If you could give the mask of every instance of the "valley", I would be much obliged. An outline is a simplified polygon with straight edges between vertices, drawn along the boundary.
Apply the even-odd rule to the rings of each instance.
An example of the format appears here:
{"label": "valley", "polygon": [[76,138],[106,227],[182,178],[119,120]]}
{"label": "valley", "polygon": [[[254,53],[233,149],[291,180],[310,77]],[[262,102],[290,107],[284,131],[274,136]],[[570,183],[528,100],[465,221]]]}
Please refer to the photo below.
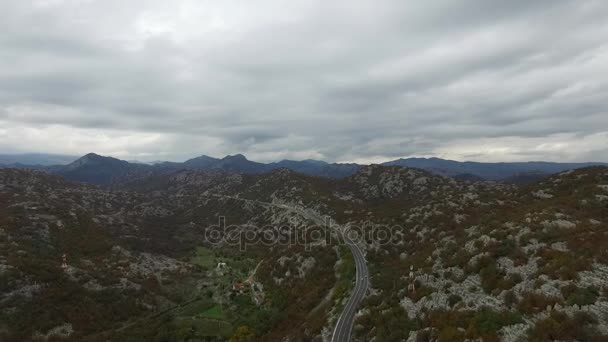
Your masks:
{"label": "valley", "polygon": [[321,341],[422,341],[426,340],[453,341],[472,339],[515,341],[524,339],[542,341],[553,335],[565,340],[600,340],[608,335],[608,255],[603,247],[608,241],[608,168],[595,167],[563,172],[531,185],[521,186],[489,182],[461,181],[412,168],[393,166],[370,166],[345,179],[311,177],[282,168],[262,175],[190,170],[141,177],[106,187],[71,182],[36,170],[0,169],[0,274],[1,286],[0,337],[10,340],[127,340],[274,341],[278,339]]}

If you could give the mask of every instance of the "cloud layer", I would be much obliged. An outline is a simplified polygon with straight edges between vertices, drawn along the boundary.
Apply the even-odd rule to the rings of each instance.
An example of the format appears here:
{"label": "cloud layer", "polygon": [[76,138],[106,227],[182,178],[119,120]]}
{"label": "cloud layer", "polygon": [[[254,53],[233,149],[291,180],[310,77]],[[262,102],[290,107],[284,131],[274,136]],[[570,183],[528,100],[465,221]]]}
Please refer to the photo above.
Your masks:
{"label": "cloud layer", "polygon": [[240,153],[259,161],[312,158],[333,161],[373,162],[408,156],[434,156],[463,160],[495,161],[499,160],[608,161],[608,3],[602,0],[568,1],[489,1],[485,0],[387,1],[202,1],[196,0],[170,1],[10,0],[0,4],[0,152],[32,151],[80,154],[92,151],[129,159],[154,160],[181,160],[201,154],[220,155]]}

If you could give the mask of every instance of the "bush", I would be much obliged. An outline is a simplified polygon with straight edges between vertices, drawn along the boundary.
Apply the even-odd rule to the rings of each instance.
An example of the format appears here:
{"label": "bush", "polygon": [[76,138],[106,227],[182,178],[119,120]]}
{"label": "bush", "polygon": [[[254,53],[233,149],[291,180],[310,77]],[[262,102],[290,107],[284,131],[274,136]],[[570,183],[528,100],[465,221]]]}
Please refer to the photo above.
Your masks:
{"label": "bush", "polygon": [[460,331],[456,328],[451,326],[443,329],[439,332],[438,341],[441,342],[464,341],[465,337],[464,333]]}
{"label": "bush", "polygon": [[517,297],[513,291],[512,290],[505,292],[504,301],[505,305],[510,308],[514,306],[512,305],[515,305],[517,301]]}
{"label": "bush", "polygon": [[555,279],[568,280],[574,280],[578,279],[578,272],[588,270],[590,266],[590,258],[587,258],[581,255],[574,255],[573,253],[551,250],[545,250],[538,253],[541,259],[539,259],[539,271],[541,274],[545,274]]}
{"label": "bush", "polygon": [[509,273],[508,280],[511,285],[512,283],[511,287],[512,287],[522,282],[523,280],[522,276],[518,273],[511,273],[510,275]]}
{"label": "bush", "polygon": [[469,327],[467,330],[467,335],[472,338],[477,337],[483,337],[484,341],[490,338],[494,339],[498,330],[505,326],[516,324],[523,322],[521,316],[517,314],[509,312],[497,312],[483,307],[480,311],[476,312],[473,318],[470,322]]}
{"label": "bush", "polygon": [[450,307],[452,307],[458,303],[462,301],[462,297],[458,295],[454,294],[453,294],[449,296],[448,301]]}
{"label": "bush", "polygon": [[581,288],[573,284],[571,284],[561,288],[561,291],[568,305],[575,305],[575,304],[580,306],[585,305],[589,305],[594,304],[599,296],[599,290],[592,286],[589,286],[585,288]]}
{"label": "bush", "polygon": [[417,282],[416,289],[416,291],[412,292],[408,292],[408,296],[412,301],[417,302],[422,298],[429,295],[434,292],[434,289],[422,286]]}
{"label": "bush", "polygon": [[500,270],[494,261],[486,258],[480,260],[480,264],[481,268],[479,272],[481,279],[481,283],[483,290],[487,293],[491,293],[497,290],[507,290],[512,288],[513,286],[522,281],[521,275],[515,273],[507,275],[504,271]]}
{"label": "bush", "polygon": [[497,288],[502,277],[494,261],[481,269],[479,273],[481,278],[481,284],[483,289],[486,293],[490,293]]}
{"label": "bush", "polygon": [[571,317],[562,312],[552,311],[549,317],[539,321],[528,331],[528,335],[529,341],[538,342],[562,340],[560,341],[590,341],[597,337],[597,333],[592,326],[596,321],[589,314],[580,312]]}
{"label": "bush", "polygon": [[254,337],[254,335],[250,328],[247,326],[239,326],[236,330],[234,334],[230,337],[229,342],[244,342],[253,341]]}
{"label": "bush", "polygon": [[429,330],[423,330],[418,332],[416,336],[416,342],[426,342],[433,341],[433,335],[431,331]]}
{"label": "bush", "polygon": [[518,304],[518,310],[525,314],[533,314],[541,312],[545,310],[548,306],[552,306],[556,304],[561,302],[561,300],[557,298],[547,296],[540,294],[528,292],[524,294]]}
{"label": "bush", "polygon": [[422,326],[430,327],[439,332],[438,341],[464,341],[468,339],[474,340],[493,341],[498,341],[497,331],[504,326],[520,323],[523,321],[520,315],[505,311],[494,311],[485,307],[475,311],[471,310],[459,310],[447,311],[441,310],[431,311],[427,317],[422,323]]}
{"label": "bush", "polygon": [[513,239],[506,239],[495,245],[490,252],[495,258],[501,257],[508,256],[515,252],[517,244],[516,243]]}

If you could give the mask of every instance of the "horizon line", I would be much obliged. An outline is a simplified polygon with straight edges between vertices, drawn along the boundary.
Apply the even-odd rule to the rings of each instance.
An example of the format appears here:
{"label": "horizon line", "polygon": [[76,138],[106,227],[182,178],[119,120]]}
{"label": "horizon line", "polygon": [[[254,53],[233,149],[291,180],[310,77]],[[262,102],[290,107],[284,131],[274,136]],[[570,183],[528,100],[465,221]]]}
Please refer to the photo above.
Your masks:
{"label": "horizon line", "polygon": [[[373,165],[380,165],[391,162],[402,160],[419,159],[430,160],[434,159],[453,162],[464,163],[499,164],[524,163],[546,163],[569,164],[588,164],[592,163],[601,164],[608,164],[608,162],[602,161],[563,161],[541,160],[494,161],[462,160],[425,155],[415,155],[396,157],[393,159],[387,159],[391,157],[387,157],[384,161],[372,162],[342,161],[336,161],[332,162],[321,159],[308,158],[302,159],[283,159],[272,161],[257,161],[249,158],[243,153],[228,154],[222,157],[217,157],[204,154],[198,155],[181,161],[169,160],[158,160],[144,161],[133,158],[118,157],[108,154],[108,155],[96,152],[89,152],[79,156],[70,154],[37,152],[0,152],[0,155],[10,156],[41,155],[70,158],[74,158],[73,162],[89,154],[94,154],[99,156],[112,158],[132,163],[137,163],[149,165],[153,165],[167,162],[170,163],[184,163],[190,160],[202,157],[206,157],[219,160],[225,159],[229,157],[243,156],[248,161],[263,164],[271,164],[286,161],[302,162],[307,161],[312,161],[323,162],[329,164],[352,164],[368,166]],[[66,165],[70,163],[64,164],[55,164],[58,165]]]}

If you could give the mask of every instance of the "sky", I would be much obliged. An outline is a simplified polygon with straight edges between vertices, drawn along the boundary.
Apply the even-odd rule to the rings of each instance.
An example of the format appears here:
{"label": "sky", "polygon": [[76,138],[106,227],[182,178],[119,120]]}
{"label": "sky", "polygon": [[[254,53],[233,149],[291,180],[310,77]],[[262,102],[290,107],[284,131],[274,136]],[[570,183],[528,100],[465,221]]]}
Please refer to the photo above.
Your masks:
{"label": "sky", "polygon": [[218,157],[241,152],[254,161],[313,158],[329,161],[371,163],[413,156],[482,161],[608,161],[608,0],[520,0],[394,0],[295,0],[217,1],[195,0],[150,1],[130,0],[4,0],[0,2],[0,153],[38,152],[77,155],[93,152],[125,159],[179,161],[203,154]]}

